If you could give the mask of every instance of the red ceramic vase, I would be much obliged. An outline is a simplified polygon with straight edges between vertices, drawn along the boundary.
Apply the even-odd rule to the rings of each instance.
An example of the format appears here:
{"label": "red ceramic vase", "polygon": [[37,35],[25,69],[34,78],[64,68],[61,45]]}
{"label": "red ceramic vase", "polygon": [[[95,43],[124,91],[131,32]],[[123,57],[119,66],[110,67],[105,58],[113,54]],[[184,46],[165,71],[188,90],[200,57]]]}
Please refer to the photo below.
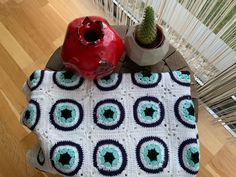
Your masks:
{"label": "red ceramic vase", "polygon": [[119,60],[124,52],[124,45],[122,40],[114,29],[110,26],[106,20],[101,17],[95,16],[88,17],[84,17],[78,18],[71,22],[68,26],[67,33],[62,48],[62,52],[61,54],[63,63],[67,69],[72,70],[78,72],[82,76],[88,79],[98,79],[107,75],[111,73],[117,65]]}

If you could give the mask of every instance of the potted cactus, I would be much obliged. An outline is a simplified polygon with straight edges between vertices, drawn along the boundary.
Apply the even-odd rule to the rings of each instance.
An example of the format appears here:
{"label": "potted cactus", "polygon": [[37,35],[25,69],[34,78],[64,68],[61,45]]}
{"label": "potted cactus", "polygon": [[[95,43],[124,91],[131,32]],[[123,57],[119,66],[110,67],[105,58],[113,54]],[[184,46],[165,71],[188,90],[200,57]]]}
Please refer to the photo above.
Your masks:
{"label": "potted cactus", "polygon": [[169,44],[165,36],[161,27],[155,23],[154,11],[152,7],[150,6],[149,6],[145,8],[144,17],[141,24],[140,24],[136,26],[131,26],[126,36],[125,43],[127,53],[130,59],[132,60],[139,65],[142,66],[154,65],[155,64],[162,60],[165,56],[169,49]]}

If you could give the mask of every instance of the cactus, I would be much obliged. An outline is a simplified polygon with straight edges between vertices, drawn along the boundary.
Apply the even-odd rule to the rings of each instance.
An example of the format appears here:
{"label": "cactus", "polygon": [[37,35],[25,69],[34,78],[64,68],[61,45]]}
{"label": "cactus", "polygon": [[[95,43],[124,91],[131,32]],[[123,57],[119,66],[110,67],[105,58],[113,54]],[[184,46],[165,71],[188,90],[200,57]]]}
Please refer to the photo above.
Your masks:
{"label": "cactus", "polygon": [[155,43],[155,41],[157,37],[157,30],[155,22],[154,11],[152,7],[150,6],[149,6],[145,8],[144,17],[141,24],[137,26],[136,25],[135,37],[139,44],[146,46]]}

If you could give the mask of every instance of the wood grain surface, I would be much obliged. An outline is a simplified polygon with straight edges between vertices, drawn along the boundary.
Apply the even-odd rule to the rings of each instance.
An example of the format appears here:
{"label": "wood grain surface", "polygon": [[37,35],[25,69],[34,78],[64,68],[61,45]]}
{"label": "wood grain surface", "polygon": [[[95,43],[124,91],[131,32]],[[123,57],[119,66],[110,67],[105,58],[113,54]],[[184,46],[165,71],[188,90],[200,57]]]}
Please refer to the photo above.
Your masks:
{"label": "wood grain surface", "polygon": [[[102,11],[94,5],[92,0],[0,0],[0,177],[55,177],[56,175],[41,172],[28,165],[25,159],[25,152],[37,142],[36,137],[19,123],[19,116],[26,105],[26,100],[21,90],[23,84],[27,77],[36,69],[43,69],[52,53],[62,44],[66,29],[68,23],[76,17],[88,15],[98,15],[106,17],[111,24],[115,23],[105,15]],[[199,119],[198,124],[201,148],[201,169],[197,177],[234,177],[236,173],[236,142],[226,130],[221,126],[213,121],[211,117],[203,107],[199,107]]]}

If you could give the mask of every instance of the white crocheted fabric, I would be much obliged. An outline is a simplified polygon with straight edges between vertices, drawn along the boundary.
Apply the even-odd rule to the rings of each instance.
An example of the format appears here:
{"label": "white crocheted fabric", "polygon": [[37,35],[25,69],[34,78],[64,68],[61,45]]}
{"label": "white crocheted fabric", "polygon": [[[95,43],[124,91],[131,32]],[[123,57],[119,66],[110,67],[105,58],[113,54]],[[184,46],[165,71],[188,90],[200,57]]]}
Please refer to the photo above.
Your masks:
{"label": "white crocheted fabric", "polygon": [[41,170],[66,176],[101,177],[105,176],[144,177],[191,177],[196,175],[199,169],[199,146],[194,107],[190,94],[190,76],[188,72],[183,72],[177,71],[169,73],[159,73],[141,72],[133,74],[120,74],[114,73],[99,80],[95,81],[86,80],[77,75],[67,71],[54,72],[50,71],[37,70],[30,77],[26,83],[24,89],[28,99],[29,103],[26,109],[22,114],[21,118],[21,122],[31,130],[36,133],[39,143],[34,149],[29,152],[27,156],[30,163],[37,168]]}

